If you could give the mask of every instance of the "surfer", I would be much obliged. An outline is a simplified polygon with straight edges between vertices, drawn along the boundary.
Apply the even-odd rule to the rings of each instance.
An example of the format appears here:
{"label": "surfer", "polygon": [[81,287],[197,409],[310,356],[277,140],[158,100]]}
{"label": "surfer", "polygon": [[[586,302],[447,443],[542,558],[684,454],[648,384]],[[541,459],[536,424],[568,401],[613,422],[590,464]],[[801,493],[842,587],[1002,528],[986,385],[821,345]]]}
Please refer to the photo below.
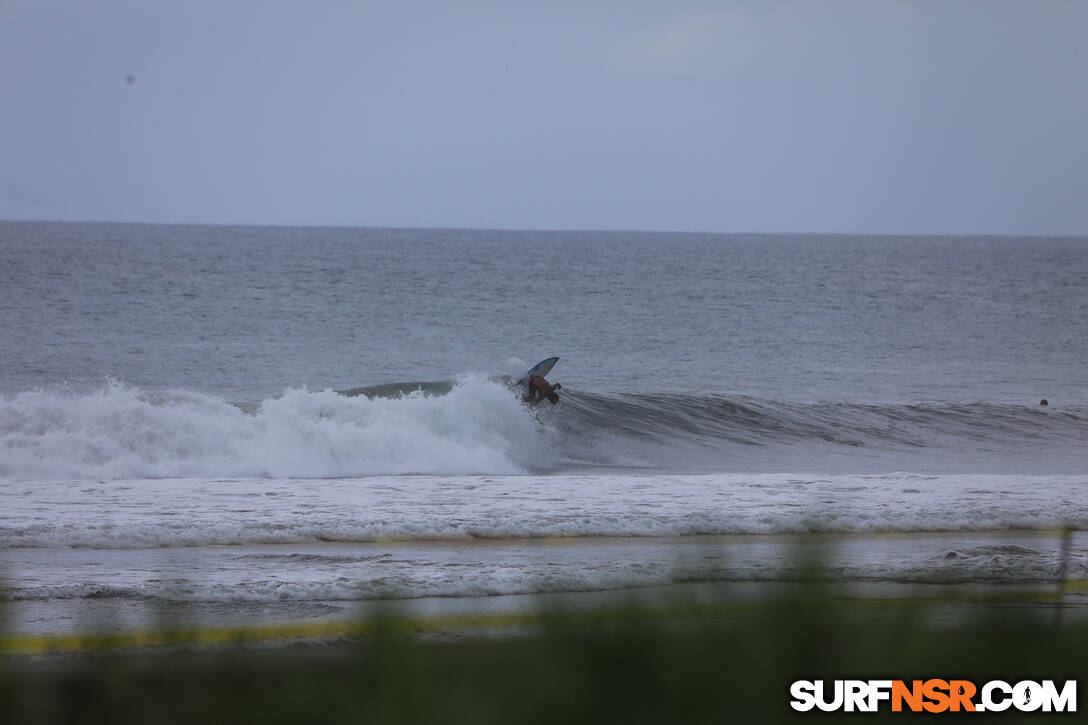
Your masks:
{"label": "surfer", "polygon": [[561,384],[557,383],[553,384],[549,383],[546,379],[538,375],[532,374],[529,378],[525,399],[530,405],[537,405],[546,398],[554,405],[558,402],[559,398],[557,390],[561,389]]}

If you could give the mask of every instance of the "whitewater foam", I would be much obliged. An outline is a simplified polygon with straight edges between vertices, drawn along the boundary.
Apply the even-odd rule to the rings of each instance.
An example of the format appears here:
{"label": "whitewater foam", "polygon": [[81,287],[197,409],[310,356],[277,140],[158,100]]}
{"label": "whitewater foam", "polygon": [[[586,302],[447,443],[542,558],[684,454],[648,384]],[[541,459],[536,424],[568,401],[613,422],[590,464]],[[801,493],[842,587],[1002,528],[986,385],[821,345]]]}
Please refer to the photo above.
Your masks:
{"label": "whitewater foam", "polygon": [[500,384],[471,376],[458,381],[447,395],[432,395],[420,390],[392,398],[349,397],[327,390],[290,389],[277,398],[262,402],[252,414],[217,397],[184,390],[149,392],[114,382],[88,393],[59,390],[31,390],[0,401],[0,475],[9,478],[139,478],[235,476],[246,477],[342,477],[387,474],[517,474],[532,464],[541,426],[511,392]]}
{"label": "whitewater foam", "polygon": [[294,543],[548,538],[552,537],[652,537],[721,534],[839,533],[1006,530],[1088,526],[1087,480],[1083,477],[963,476],[882,475],[878,476],[797,476],[790,474],[640,475],[522,475],[494,477],[411,476],[356,479],[250,479],[228,480],[156,479],[109,481],[14,481],[0,488],[0,547],[76,547],[112,549]]}

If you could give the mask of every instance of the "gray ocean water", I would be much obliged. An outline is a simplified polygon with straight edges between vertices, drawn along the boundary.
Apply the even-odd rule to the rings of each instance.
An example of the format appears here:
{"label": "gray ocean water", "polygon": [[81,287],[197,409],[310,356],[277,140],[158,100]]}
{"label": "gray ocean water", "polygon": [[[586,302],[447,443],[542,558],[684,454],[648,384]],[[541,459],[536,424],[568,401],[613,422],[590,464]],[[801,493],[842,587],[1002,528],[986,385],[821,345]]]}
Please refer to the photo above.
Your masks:
{"label": "gray ocean water", "polygon": [[[885,581],[1041,582],[1059,567],[1056,541],[1022,532],[1088,524],[1088,239],[740,235],[124,225],[0,222],[0,552],[19,627],[32,632],[79,627],[102,604],[139,624],[141,609],[167,602],[198,616],[316,617],[358,601],[496,596],[641,587],[678,581],[772,579],[789,568],[779,536],[843,534],[838,569],[848,578]],[[562,358],[549,378],[563,384],[560,404],[528,410],[508,387],[508,380],[551,354]],[[1075,540],[1072,574],[1088,572],[1084,541]],[[870,535],[908,535],[895,546],[874,545]],[[568,542],[561,553],[532,544],[546,537]]]}
{"label": "gray ocean water", "polygon": [[98,385],[106,376],[142,387],[196,389],[235,399],[260,399],[296,386],[341,389],[394,382],[447,380],[462,373],[494,370],[509,358],[564,357],[557,373],[583,391],[739,395],[794,402],[829,401],[872,404],[933,402],[1034,404],[1044,397],[1059,405],[1088,404],[1088,239],[949,238],[389,230],[7,223],[0,224],[0,308],[4,316],[5,361],[0,386],[8,394],[46,384]]}

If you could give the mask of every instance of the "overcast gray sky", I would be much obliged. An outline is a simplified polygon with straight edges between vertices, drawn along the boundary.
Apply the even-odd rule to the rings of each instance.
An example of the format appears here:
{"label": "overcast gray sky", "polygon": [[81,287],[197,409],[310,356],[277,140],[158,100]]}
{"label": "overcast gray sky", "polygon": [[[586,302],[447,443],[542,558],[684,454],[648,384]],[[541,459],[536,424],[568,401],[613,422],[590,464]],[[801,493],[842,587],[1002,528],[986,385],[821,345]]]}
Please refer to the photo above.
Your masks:
{"label": "overcast gray sky", "polygon": [[207,0],[0,0],[0,218],[185,222],[571,229],[937,233],[1088,234],[1088,3],[1083,0],[857,0],[489,2]]}

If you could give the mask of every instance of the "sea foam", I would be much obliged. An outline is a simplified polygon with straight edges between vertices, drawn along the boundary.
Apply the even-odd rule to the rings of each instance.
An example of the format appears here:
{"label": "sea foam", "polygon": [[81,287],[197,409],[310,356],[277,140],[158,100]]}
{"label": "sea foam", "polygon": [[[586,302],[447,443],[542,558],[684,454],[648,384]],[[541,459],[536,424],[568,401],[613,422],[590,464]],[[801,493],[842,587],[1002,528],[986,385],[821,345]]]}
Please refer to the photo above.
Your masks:
{"label": "sea foam", "polygon": [[458,381],[448,395],[435,396],[419,391],[392,398],[349,397],[327,390],[290,389],[278,398],[264,401],[251,414],[218,397],[182,390],[151,392],[113,382],[89,393],[51,390],[28,391],[0,401],[0,476],[11,478],[137,478],[239,476],[279,478],[300,477],[338,477],[419,473],[456,475],[474,473],[514,474],[531,464],[540,426],[507,387],[473,376]]}

